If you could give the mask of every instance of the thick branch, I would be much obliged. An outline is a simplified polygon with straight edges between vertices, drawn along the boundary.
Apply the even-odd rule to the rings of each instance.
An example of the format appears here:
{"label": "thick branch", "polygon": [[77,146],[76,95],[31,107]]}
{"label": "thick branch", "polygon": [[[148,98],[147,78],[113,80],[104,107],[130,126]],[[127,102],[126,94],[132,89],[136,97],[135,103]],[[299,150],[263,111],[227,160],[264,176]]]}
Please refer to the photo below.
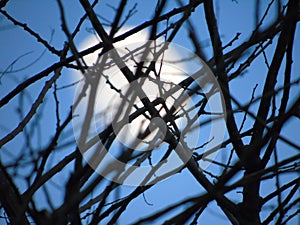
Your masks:
{"label": "thick branch", "polygon": [[0,201],[6,212],[12,225],[17,225],[21,224],[28,225],[30,224],[25,214],[20,207],[22,207],[20,196],[17,189],[14,185],[14,184],[10,178],[10,176],[5,169],[1,163],[0,166]]}

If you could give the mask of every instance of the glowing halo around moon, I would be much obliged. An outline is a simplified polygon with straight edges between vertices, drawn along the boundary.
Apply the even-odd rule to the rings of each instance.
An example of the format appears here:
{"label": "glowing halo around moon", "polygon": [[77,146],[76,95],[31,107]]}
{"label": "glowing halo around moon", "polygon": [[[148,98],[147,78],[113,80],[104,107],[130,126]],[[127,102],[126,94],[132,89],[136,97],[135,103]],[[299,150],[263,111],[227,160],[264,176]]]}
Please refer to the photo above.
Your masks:
{"label": "glowing halo around moon", "polygon": [[[205,63],[190,51],[173,43],[166,43],[162,41],[147,41],[148,33],[142,31],[119,43],[114,44],[115,50],[111,50],[99,57],[97,52],[84,58],[89,68],[78,85],[74,100],[78,105],[74,110],[73,129],[76,140],[83,157],[96,172],[108,179],[118,183],[134,186],[149,185],[160,181],[179,171],[193,155],[193,148],[197,147],[200,134],[200,127],[195,128],[195,121],[191,123],[196,116],[196,103],[179,83],[190,76],[204,93],[211,93],[205,97],[209,99],[208,104],[210,112],[219,112],[220,118],[212,121],[208,137],[210,141],[204,148],[208,149],[219,145],[225,134],[223,99],[214,76]],[[112,51],[116,51],[121,59],[123,67],[129,68],[134,74],[139,62],[144,62],[142,72],[146,71],[151,62],[155,63],[154,69],[146,76],[141,77],[129,83],[121,71]],[[169,148],[166,139],[170,132],[176,136],[178,146],[171,146],[174,150],[162,157],[163,148]],[[145,108],[144,100],[151,104],[159,113],[159,117],[152,118]],[[201,168],[205,169],[216,156],[216,151],[206,156],[206,161],[200,162]],[[90,47],[99,42],[96,36],[91,36],[83,43],[82,48]],[[99,134],[103,135],[104,129],[109,129],[114,132],[115,137],[109,136],[104,144],[99,138]],[[124,155],[126,151],[136,156],[131,162],[127,162]],[[146,164],[147,159],[155,161]],[[119,33],[125,33],[124,28]],[[109,150],[105,147],[109,144]],[[115,146],[111,144],[118,142]],[[212,88],[216,91],[211,92]],[[140,159],[144,157],[144,161]]]}

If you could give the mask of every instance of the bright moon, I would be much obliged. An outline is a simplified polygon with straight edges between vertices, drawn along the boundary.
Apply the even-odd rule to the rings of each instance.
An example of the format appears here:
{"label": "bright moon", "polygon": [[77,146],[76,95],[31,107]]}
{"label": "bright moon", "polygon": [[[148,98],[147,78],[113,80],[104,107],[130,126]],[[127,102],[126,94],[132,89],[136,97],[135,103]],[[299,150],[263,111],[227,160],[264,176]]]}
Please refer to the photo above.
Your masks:
{"label": "bright moon", "polygon": [[[192,156],[193,150],[199,143],[199,138],[205,145],[206,149],[216,147],[224,137],[225,129],[217,120],[213,121],[208,131],[200,134],[200,126],[195,103],[184,88],[177,85],[188,77],[194,80],[208,100],[208,107],[211,112],[223,112],[222,96],[218,95],[218,85],[214,76],[206,64],[193,53],[186,49],[175,44],[167,43],[162,40],[148,41],[148,32],[141,31],[113,45],[116,49],[100,55],[100,50],[83,58],[89,68],[84,75],[78,72],[75,80],[80,80],[84,77],[83,82],[79,82],[75,96],[75,102],[79,95],[82,99],[75,110],[73,122],[74,133],[78,146],[86,161],[101,175],[116,182],[135,186],[148,184],[162,180],[178,171]],[[159,162],[153,174],[153,164],[146,165],[139,163],[131,165],[117,159],[116,155],[123,154],[119,145],[137,151],[150,151],[152,160]],[[112,141],[117,148],[111,147],[107,150],[101,140],[93,143],[96,145],[86,151],[85,141],[96,138],[103,131],[110,126],[117,138]],[[145,76],[130,82],[125,77],[121,70],[127,67],[134,75],[140,62],[143,62],[142,73],[151,68],[150,72]],[[165,141],[167,132],[172,133],[179,143],[167,157],[162,159],[164,152],[169,148]],[[90,35],[82,44],[80,50],[88,48],[98,44],[101,40],[94,35]],[[208,160],[201,164],[201,168],[206,168],[216,155],[216,151],[205,156]],[[82,125],[86,120],[89,110],[93,114],[87,131]],[[146,107],[151,104],[159,115],[153,118]],[[130,30],[130,26],[120,30],[116,36]],[[85,140],[81,144],[81,137],[86,136]],[[146,173],[148,181],[144,181]],[[118,57],[114,58],[117,51]],[[88,86],[86,80],[90,80]],[[83,89],[84,85],[88,89]],[[94,96],[92,101],[90,96]],[[165,151],[160,151],[163,147]],[[152,67],[148,67],[152,63]]]}
{"label": "bright moon", "polygon": [[[100,130],[113,122],[115,116],[119,109],[122,99],[116,91],[115,89],[127,91],[128,86],[128,82],[115,64],[106,69],[105,73],[108,77],[101,77],[99,84],[95,113],[97,120],[97,125]],[[137,137],[139,133],[147,128],[151,122],[140,116],[130,123],[126,124],[119,132],[117,139],[123,144],[128,147],[134,147],[135,150],[141,150],[145,148],[156,133],[154,132],[149,135],[143,140],[139,140]],[[160,73],[160,80],[163,84],[164,91],[171,89],[174,84],[178,84],[187,77],[182,68],[178,68],[171,63],[167,64],[165,59],[161,59],[165,61],[160,65],[159,60],[156,64]],[[123,57],[131,51],[135,51],[136,47],[147,42],[149,34],[143,30],[121,41],[114,44],[114,46],[118,51],[119,55]],[[158,97],[159,90],[152,82],[146,81],[142,87],[150,101],[152,101]],[[90,35],[86,40],[85,39],[79,49],[82,50],[93,46],[100,42],[100,39],[95,35]],[[99,58],[98,56],[100,51],[99,51],[84,57],[84,61],[88,66],[92,66],[96,65]],[[177,92],[171,97],[165,99],[168,107],[174,105],[176,98],[183,92]],[[179,57],[179,53],[171,49],[164,57],[169,60],[174,59]],[[135,73],[136,66],[134,60],[129,60],[124,63]],[[125,27],[118,32],[116,36],[127,32],[131,27]],[[137,106],[142,107],[141,102],[137,99],[135,103]],[[176,124],[180,127],[182,120],[177,118]],[[150,77],[155,78],[155,74],[149,73]],[[136,61],[140,61],[138,54],[136,54]],[[136,145],[132,146],[137,142],[141,142]],[[107,84],[109,79],[110,85]],[[113,85],[114,89],[110,86]]]}

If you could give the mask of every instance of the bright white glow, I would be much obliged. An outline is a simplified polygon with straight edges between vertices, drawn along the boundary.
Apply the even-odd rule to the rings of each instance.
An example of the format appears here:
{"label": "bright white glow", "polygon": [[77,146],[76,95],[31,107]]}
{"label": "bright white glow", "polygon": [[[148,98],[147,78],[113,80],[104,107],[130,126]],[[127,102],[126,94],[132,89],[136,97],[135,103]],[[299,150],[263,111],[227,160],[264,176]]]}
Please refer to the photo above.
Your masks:
{"label": "bright white glow", "polygon": [[[100,174],[107,178],[119,183],[136,186],[148,184],[162,180],[178,171],[192,156],[192,149],[200,145],[197,140],[201,139],[202,144],[210,140],[205,146],[204,150],[209,148],[216,147],[223,139],[225,131],[225,126],[217,120],[212,122],[206,133],[200,135],[200,129],[197,112],[194,108],[196,104],[187,94],[185,89],[178,85],[183,80],[188,77],[192,78],[204,93],[209,93],[208,107],[213,112],[223,112],[222,96],[219,95],[217,82],[206,64],[193,53],[177,45],[160,41],[147,41],[148,35],[144,30],[114,45],[121,60],[117,60],[115,50],[111,50],[98,57],[99,51],[84,58],[89,68],[84,76],[91,84],[85,92],[85,96],[75,110],[73,122],[74,132],[79,148],[87,162]],[[113,142],[113,146],[109,148],[109,152],[99,141],[95,141],[95,146],[86,152],[85,147],[80,141],[82,132],[86,134],[88,140],[95,137],[111,124],[118,142]],[[155,163],[148,165],[138,163],[134,165],[125,163],[117,159],[122,153],[120,145],[136,151],[151,151],[151,158]],[[135,74],[139,62],[144,62],[142,72],[148,69],[151,62],[155,62],[154,66],[148,75],[130,82],[125,77],[121,70],[126,67]],[[166,131],[172,129],[179,143],[167,158],[162,160],[161,146],[166,147],[165,141]],[[131,121],[130,115],[143,108],[145,100],[150,101],[159,113],[160,117],[152,118],[147,110]],[[96,36],[91,36],[84,41],[80,50],[86,49],[100,42]],[[94,106],[90,126],[87,132],[82,126],[90,109]],[[95,86],[95,103],[91,107],[89,103],[92,86]],[[216,155],[217,151],[206,157],[211,160],[201,164],[201,168],[207,167]],[[76,93],[75,100],[81,92],[86,82],[80,82]],[[170,116],[179,116],[175,119],[170,117],[166,123],[161,117]],[[210,93],[211,88],[216,89],[216,94]],[[118,33],[123,34],[127,29],[123,29]],[[140,136],[149,130],[147,136]],[[171,114],[166,112],[175,109]],[[144,176],[148,177],[146,181]]]}
{"label": "bright white glow", "polygon": [[[106,126],[112,123],[115,116],[119,109],[122,100],[117,92],[110,87],[107,83],[108,76],[109,78],[109,82],[117,89],[125,91],[128,87],[128,82],[117,66],[113,65],[105,70],[107,78],[101,76],[97,96],[97,107],[95,108],[97,119],[97,125],[99,131]],[[160,71],[160,81],[164,81],[164,89],[168,90],[186,78],[185,72],[183,71],[184,65],[179,68],[174,65],[164,62],[161,66],[158,62],[156,70]],[[150,122],[141,116],[138,118],[124,126],[117,137],[118,140],[127,147],[133,147],[132,145],[137,138],[138,133],[142,130],[146,130]],[[136,47],[147,42],[148,40],[148,33],[144,30],[143,30],[122,41],[115,43],[114,46],[118,51],[119,55],[122,57],[129,54],[129,49],[134,51]],[[156,85],[148,81],[142,87],[150,101],[152,101],[158,97],[159,90]],[[82,44],[80,47],[81,50],[91,47],[100,42],[100,39],[95,35],[90,35]],[[100,51],[99,51],[84,57],[84,61],[89,66],[95,66],[99,60],[98,54],[99,56]],[[137,150],[141,150],[147,146],[143,142],[151,141],[155,133],[154,133],[146,138],[133,149]],[[179,53],[171,50],[166,53],[169,55],[164,55],[164,58],[171,59],[179,58]],[[180,93],[178,92],[171,98],[165,99],[168,107],[171,107]],[[131,70],[135,72],[136,66],[134,60],[130,60],[125,63]],[[116,36],[127,32],[131,27],[125,27],[118,32]],[[138,98],[135,103],[139,107],[143,106]],[[182,120],[178,119],[176,122],[179,127],[182,121]],[[151,71],[150,76],[155,80],[155,76]],[[139,58],[135,58],[136,61],[139,61]],[[134,111],[134,107],[131,112],[132,113]]]}

